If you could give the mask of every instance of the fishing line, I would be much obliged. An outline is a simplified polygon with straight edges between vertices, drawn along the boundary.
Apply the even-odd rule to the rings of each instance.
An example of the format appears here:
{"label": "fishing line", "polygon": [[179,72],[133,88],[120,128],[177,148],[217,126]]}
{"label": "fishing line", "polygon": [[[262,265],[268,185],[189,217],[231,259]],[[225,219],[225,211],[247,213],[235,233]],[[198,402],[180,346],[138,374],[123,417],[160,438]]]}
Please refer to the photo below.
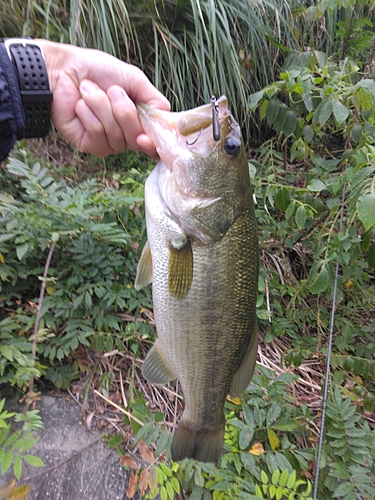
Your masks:
{"label": "fishing line", "polygon": [[[317,500],[320,465],[323,446],[326,411],[328,395],[328,384],[330,372],[331,355],[332,351],[333,335],[337,294],[339,263],[336,262],[332,304],[331,316],[330,320],[329,341],[328,347],[324,391],[322,405],[322,414],[320,432],[318,447],[316,470],[313,495],[313,500]],[[345,186],[345,180],[343,186],[339,231],[342,232],[343,224],[344,208]]]}

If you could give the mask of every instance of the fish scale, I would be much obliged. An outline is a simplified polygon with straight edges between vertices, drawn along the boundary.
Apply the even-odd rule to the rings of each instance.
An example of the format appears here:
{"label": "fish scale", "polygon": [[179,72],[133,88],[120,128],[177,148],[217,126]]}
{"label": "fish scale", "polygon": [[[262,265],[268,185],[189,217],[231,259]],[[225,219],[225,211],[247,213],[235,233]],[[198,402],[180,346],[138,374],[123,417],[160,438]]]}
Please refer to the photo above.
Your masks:
{"label": "fish scale", "polygon": [[[136,284],[137,289],[152,281],[152,294],[158,339],[144,362],[143,375],[152,383],[162,385],[175,378],[179,380],[184,395],[185,409],[172,441],[172,459],[177,460],[189,457],[208,462],[217,462],[223,446],[224,426],[224,403],[229,392],[233,397],[240,394],[247,386],[253,373],[257,351],[256,306],[259,260],[258,242],[254,208],[246,156],[241,142],[239,128],[228,109],[226,98],[220,98],[217,113],[220,126],[220,141],[212,139],[212,124],[206,119],[211,107],[201,107],[191,111],[176,113],[167,113],[140,107],[139,112],[143,127],[153,140],[161,158],[145,184],[146,221],[148,241],[139,263]],[[225,153],[225,141],[232,141],[230,145],[239,145],[235,155]],[[189,136],[189,117],[194,136],[202,121],[202,130],[197,141]],[[179,132],[179,121],[184,115],[184,135]],[[172,127],[174,135],[167,135]]]}

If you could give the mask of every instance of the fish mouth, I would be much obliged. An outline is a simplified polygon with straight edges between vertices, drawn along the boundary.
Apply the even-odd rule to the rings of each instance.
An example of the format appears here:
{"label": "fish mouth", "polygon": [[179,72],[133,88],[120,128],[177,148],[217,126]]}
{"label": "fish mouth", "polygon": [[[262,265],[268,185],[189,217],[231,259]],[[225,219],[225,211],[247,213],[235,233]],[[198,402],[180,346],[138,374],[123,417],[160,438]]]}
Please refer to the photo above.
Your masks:
{"label": "fish mouth", "polygon": [[[146,134],[151,138],[160,157],[166,165],[173,169],[173,163],[176,158],[181,156],[185,157],[191,154],[197,154],[201,156],[207,156],[211,154],[216,144],[213,134],[212,112],[213,104],[209,103],[190,110],[178,112],[170,112],[153,108],[144,104],[138,104],[137,108],[141,124]],[[227,97],[223,96],[215,101],[219,120],[229,113]]]}

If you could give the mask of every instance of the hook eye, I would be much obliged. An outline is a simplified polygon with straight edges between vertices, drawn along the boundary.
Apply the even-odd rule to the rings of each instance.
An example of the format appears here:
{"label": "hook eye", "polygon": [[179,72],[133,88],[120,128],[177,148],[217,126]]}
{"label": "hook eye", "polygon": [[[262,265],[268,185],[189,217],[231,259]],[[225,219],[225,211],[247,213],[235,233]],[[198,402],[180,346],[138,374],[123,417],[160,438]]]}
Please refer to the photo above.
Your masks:
{"label": "hook eye", "polygon": [[218,115],[218,107],[217,100],[215,95],[213,95],[210,101],[212,105],[212,119],[213,133],[213,137],[216,142],[220,140],[220,127]]}

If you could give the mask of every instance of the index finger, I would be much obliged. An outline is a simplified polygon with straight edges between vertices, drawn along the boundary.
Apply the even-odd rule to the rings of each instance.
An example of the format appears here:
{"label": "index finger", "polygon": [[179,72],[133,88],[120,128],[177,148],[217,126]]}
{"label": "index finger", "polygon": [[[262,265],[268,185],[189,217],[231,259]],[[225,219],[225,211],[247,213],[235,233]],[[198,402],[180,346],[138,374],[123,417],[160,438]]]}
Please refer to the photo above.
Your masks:
{"label": "index finger", "polygon": [[132,66],[132,70],[126,73],[126,79],[128,80],[123,82],[123,87],[131,100],[135,103],[144,103],[150,106],[163,110],[170,111],[170,104],[167,98],[154,86],[143,72],[138,68],[129,64],[128,66]]}

